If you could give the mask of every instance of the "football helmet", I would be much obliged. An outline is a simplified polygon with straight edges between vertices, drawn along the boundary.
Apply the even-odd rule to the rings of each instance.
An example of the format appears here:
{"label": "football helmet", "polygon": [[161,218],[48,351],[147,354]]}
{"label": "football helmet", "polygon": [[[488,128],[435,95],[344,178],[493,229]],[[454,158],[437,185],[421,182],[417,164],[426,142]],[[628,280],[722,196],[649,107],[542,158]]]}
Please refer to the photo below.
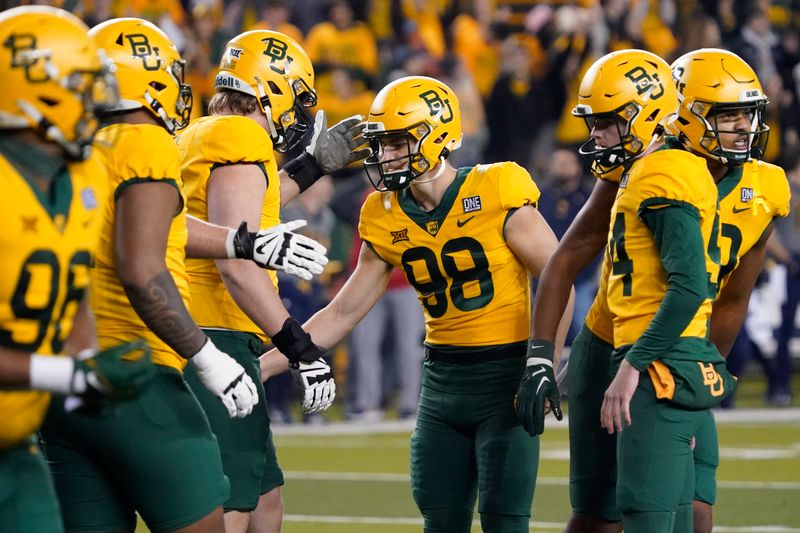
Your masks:
{"label": "football helmet", "polygon": [[[410,76],[401,78],[389,84],[378,93],[372,104],[365,124],[364,135],[370,146],[371,153],[364,162],[364,167],[373,186],[380,191],[404,189],[414,180],[440,163],[444,166],[444,160],[461,145],[462,135],[461,114],[458,100],[454,92],[445,84],[435,79],[421,76]],[[405,145],[405,152],[390,159],[383,159],[386,145]]]}
{"label": "football helmet", "polygon": [[286,152],[297,146],[309,129],[313,127],[313,120],[305,109],[316,105],[317,97],[314,87],[314,70],[309,57],[300,45],[292,39],[278,32],[265,30],[253,30],[241,34],[228,42],[220,63],[220,69],[215,80],[215,88],[238,91],[255,97],[268,120],[269,132],[276,150]]}
{"label": "football helmet", "polygon": [[581,146],[580,153],[593,158],[592,171],[599,176],[605,174],[642,154],[664,131],[664,127],[676,116],[678,104],[677,91],[671,80],[670,66],[660,57],[644,50],[628,49],[610,53],[597,60],[585,74],[580,85],[578,103],[571,113],[575,116],[584,118],[591,132],[597,120],[610,118],[625,126],[619,126],[620,142],[613,146],[599,148],[592,138]]}
{"label": "football helmet", "polygon": [[88,28],[80,19],[63,10],[47,6],[25,6],[10,9],[0,14],[0,75],[3,81],[0,85],[0,129],[32,129],[46,141],[57,143],[70,159],[84,159],[89,155],[91,143],[98,127],[98,114],[117,104],[118,98],[112,64],[104,56],[88,35]]}
{"label": "football helmet", "polygon": [[101,23],[90,30],[89,34],[115,64],[121,100],[113,111],[123,111],[143,108],[152,113],[171,134],[188,125],[192,106],[192,94],[190,86],[185,83],[185,64],[176,48],[165,33],[149,21],[136,18],[117,18]]}
{"label": "football helmet", "polygon": [[[673,77],[677,86],[680,105],[677,120],[669,126],[671,133],[675,134],[684,146],[707,157],[717,160],[724,164],[741,165],[752,157],[760,158],[766,145],[769,129],[764,122],[763,116],[768,100],[754,71],[746,62],[734,53],[724,50],[707,48],[684,54],[672,64]],[[737,132],[720,130],[717,119],[721,112],[744,111],[751,121],[747,132],[738,132],[748,134],[747,148],[739,150],[722,148],[720,133],[736,134]]]}

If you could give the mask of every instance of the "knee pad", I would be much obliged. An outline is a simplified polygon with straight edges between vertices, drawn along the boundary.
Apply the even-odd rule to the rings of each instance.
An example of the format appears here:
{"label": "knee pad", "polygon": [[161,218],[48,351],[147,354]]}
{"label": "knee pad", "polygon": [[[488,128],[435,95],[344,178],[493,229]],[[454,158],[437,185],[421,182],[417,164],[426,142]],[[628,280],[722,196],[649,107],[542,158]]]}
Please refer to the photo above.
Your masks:
{"label": "knee pad", "polygon": [[626,533],[673,533],[677,513],[668,511],[660,511],[658,512],[645,512],[625,513],[623,520],[623,528]]}
{"label": "knee pad", "polygon": [[472,511],[464,509],[420,509],[424,519],[424,533],[469,533],[471,529],[472,517]]}
{"label": "knee pad", "polygon": [[483,533],[529,533],[529,517],[525,516],[481,513],[481,522]]}

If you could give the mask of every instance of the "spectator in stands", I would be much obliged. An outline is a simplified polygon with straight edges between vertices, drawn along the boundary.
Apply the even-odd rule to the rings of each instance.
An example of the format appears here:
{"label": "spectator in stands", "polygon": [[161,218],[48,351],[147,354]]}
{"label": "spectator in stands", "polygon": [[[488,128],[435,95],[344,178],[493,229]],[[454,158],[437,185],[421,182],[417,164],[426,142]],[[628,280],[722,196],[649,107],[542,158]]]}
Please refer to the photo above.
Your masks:
{"label": "spectator in stands", "polygon": [[786,266],[786,299],[783,303],[781,324],[777,332],[777,348],[771,380],[768,390],[768,402],[774,405],[787,406],[792,403],[792,393],[790,383],[792,368],[790,341],[794,335],[796,310],[800,301],[800,157],[795,153],[786,168],[787,176],[790,182],[792,196],[791,203],[791,215],[776,221],[776,230],[770,238],[770,250],[779,262]]}

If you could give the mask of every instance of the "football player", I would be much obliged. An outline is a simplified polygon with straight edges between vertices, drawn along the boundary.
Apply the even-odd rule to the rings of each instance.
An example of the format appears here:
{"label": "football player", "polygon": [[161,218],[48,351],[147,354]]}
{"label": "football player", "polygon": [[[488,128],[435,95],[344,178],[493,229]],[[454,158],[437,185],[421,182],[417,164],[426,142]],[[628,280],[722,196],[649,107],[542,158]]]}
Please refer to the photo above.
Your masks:
{"label": "football player", "polygon": [[[774,218],[787,216],[790,208],[790,188],[783,168],[758,160],[766,143],[768,130],[763,121],[764,109],[768,103],[755,72],[743,59],[728,51],[717,49],[701,49],[683,55],[673,63],[672,68],[681,103],[678,118],[670,127],[680,143],[689,150],[705,158],[708,168],[717,184],[720,204],[720,236],[721,268],[719,281],[720,295],[713,305],[711,320],[710,338],[723,356],[727,356],[744,321],[752,289],[764,262],[767,240],[772,231]],[[713,415],[709,415],[697,436],[694,450],[695,470],[694,527],[696,533],[710,533],[712,529],[712,507],[716,499],[715,471],[719,463],[717,435]]]}
{"label": "football player", "polygon": [[[484,532],[527,532],[538,465],[539,439],[525,432],[513,410],[513,396],[526,366],[530,325],[530,275],[538,276],[558,241],[536,208],[539,191],[528,172],[511,161],[454,169],[447,158],[460,145],[462,134],[459,103],[451,88],[432,78],[414,76],[399,79],[383,88],[372,103],[365,130],[372,152],[363,165],[377,191],[368,196],[361,210],[359,230],[363,243],[355,271],[331,303],[304,324],[316,344],[328,348],[336,345],[367,313],[384,292],[393,268],[402,268],[419,295],[426,319],[426,356],[417,425],[411,442],[411,473],[414,498],[424,518],[424,531],[469,532],[477,498]],[[274,350],[262,357],[262,374],[269,376],[286,369],[286,361]],[[561,319],[557,344],[562,345],[571,317],[571,308]]]}
{"label": "football player", "polygon": [[[350,163],[359,153],[351,150],[364,142],[360,137],[360,118],[350,118],[327,131],[322,111],[313,122],[305,110],[316,103],[313,68],[304,50],[295,41],[278,32],[257,30],[241,34],[228,42],[215,83],[217,91],[209,105],[209,116],[194,121],[180,136],[178,141],[189,214],[210,223],[235,227],[242,219],[251,227],[264,227],[278,224],[280,206],[313,183],[318,177]],[[287,355],[305,392],[304,407],[308,413],[326,409],[333,400],[335,389],[331,369],[323,357],[325,351],[312,343],[303,328],[287,312],[278,293],[275,273],[266,274],[247,261],[188,260],[187,265],[191,286],[191,314],[209,337],[242,365],[257,384],[258,396],[264,398],[257,357],[264,351],[263,342],[269,339]],[[203,375],[197,369],[187,371],[187,379],[205,410],[221,448],[224,472],[231,481],[231,496],[224,502],[226,531],[246,531],[250,523],[264,531],[279,531],[282,518],[281,486],[284,480],[275,455],[266,405],[262,401],[252,415],[232,421],[202,385]],[[285,166],[286,178],[279,177],[275,153],[297,149],[307,132],[313,137],[301,156]],[[331,135],[338,136],[346,150],[333,150]]]}
{"label": "football player", "polygon": [[[636,49],[612,53],[597,61],[583,79],[575,114],[586,118],[592,137],[582,150],[594,157],[593,172],[602,178],[619,181],[619,185],[599,183],[595,194],[571,227],[545,271],[534,309],[534,336],[552,337],[552,323],[564,298],[564,288],[591,259],[603,242],[596,226],[605,219],[609,228],[606,260],[599,294],[573,347],[567,377],[572,396],[570,422],[572,515],[567,531],[617,531],[620,518],[629,531],[691,531],[691,439],[711,407],[732,392],[733,381],[716,349],[705,338],[718,269],[716,190],[704,160],[664,141],[664,129],[678,110],[677,92],[670,80],[669,66],[657,56]],[[596,425],[598,415],[609,435],[605,437]],[[664,481],[655,485],[646,481],[654,477]],[[615,451],[621,462],[614,464]]]}
{"label": "football player", "polygon": [[124,398],[137,394],[155,373],[147,347],[140,341],[112,345],[82,361],[58,354],[89,347],[93,333],[84,299],[89,279],[88,272],[100,230],[106,185],[106,172],[89,148],[98,126],[97,113],[118,101],[110,66],[87,34],[87,25],[69,13],[47,6],[12,8],[0,14],[0,68],[3,81],[0,91],[0,173],[3,183],[0,212],[4,230],[0,239],[0,257],[4,274],[0,279],[0,481],[4,494],[0,501],[0,530],[10,532],[64,531],[53,486],[35,437],[53,393],[77,395],[84,402],[96,402],[103,397]]}

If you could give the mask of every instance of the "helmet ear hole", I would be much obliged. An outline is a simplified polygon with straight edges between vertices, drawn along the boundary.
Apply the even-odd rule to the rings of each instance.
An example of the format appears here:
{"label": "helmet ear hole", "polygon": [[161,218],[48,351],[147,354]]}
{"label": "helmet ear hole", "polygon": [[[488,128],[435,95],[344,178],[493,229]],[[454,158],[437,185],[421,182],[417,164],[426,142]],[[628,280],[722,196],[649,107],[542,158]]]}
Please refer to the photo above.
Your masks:
{"label": "helmet ear hole", "polygon": [[443,134],[436,138],[433,142],[436,144],[441,144],[445,139],[447,137],[447,133],[443,133]]}
{"label": "helmet ear hole", "polygon": [[49,107],[54,107],[58,105],[59,101],[54,99],[42,96],[41,96],[37,99],[45,105]]}
{"label": "helmet ear hole", "polygon": [[282,95],[283,93],[276,83],[274,81],[270,80],[269,79],[268,84],[269,88],[271,92],[272,93],[276,95]]}
{"label": "helmet ear hole", "polygon": [[651,122],[656,119],[660,112],[661,112],[661,108],[653,110],[645,119],[645,122]]}
{"label": "helmet ear hole", "polygon": [[167,87],[166,85],[157,81],[151,81],[149,84],[150,87],[159,92],[163,90]]}

